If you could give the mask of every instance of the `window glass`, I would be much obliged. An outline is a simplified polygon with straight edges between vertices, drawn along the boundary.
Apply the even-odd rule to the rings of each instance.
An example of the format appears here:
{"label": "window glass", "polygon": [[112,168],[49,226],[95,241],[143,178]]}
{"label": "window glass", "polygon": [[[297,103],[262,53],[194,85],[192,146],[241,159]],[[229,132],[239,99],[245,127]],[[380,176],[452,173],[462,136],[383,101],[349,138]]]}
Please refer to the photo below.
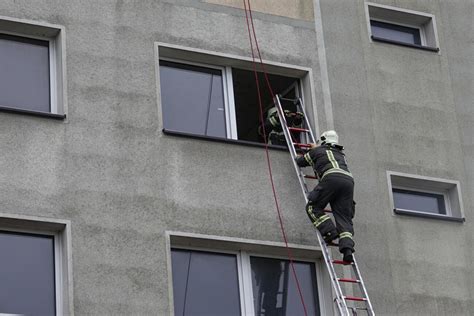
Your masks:
{"label": "window glass", "polygon": [[52,236],[14,233],[0,231],[0,313],[11,314],[36,315],[55,315],[55,277],[54,254],[54,240]]}
{"label": "window glass", "polygon": [[[302,305],[297,287],[293,278],[289,260],[284,260],[256,257],[251,257],[252,280],[255,315],[263,316],[280,315],[304,315],[304,309]],[[320,315],[315,269],[314,264],[302,262],[294,262],[294,266],[301,288],[306,307],[309,315]]]}
{"label": "window glass", "polygon": [[[179,132],[196,135],[238,139],[246,141],[264,143],[260,120],[260,110],[254,72],[249,70],[233,68],[230,74],[226,74],[232,76],[232,86],[224,78],[223,70],[214,68],[160,60],[160,82],[164,129],[169,132]],[[285,93],[288,98],[297,98],[299,94],[298,78],[267,74],[274,93],[281,94]],[[265,118],[269,115],[274,104],[263,73],[257,74],[261,90],[262,104]],[[282,102],[283,108],[292,112],[296,111],[296,105],[292,102]],[[277,126],[274,133],[280,133],[284,141],[281,145],[278,141],[271,144],[287,146],[282,131]],[[234,96],[233,100],[226,100],[224,90],[229,91]]]}
{"label": "window glass", "polygon": [[376,37],[382,38],[395,41],[412,44],[421,45],[420,30],[416,28],[407,27],[393,24],[370,20],[372,35]]}
{"label": "window glass", "polygon": [[398,189],[393,189],[393,195],[395,208],[398,209],[411,210],[423,212],[439,214],[446,214],[446,210],[444,196],[440,194],[427,193]]}
{"label": "window glass", "polygon": [[237,315],[241,315],[238,277],[237,262],[236,256],[232,255],[172,249],[171,253],[172,257],[172,271],[175,315],[220,315],[224,316]]}
{"label": "window glass", "polygon": [[206,136],[222,137],[226,137],[225,109],[222,74],[222,70],[186,65],[164,61],[160,61],[161,95],[163,114],[163,120],[164,128],[172,131],[176,131]]}
{"label": "window glass", "polygon": [[50,112],[50,76],[49,53],[49,42],[15,36],[0,34],[0,106],[44,112]]}

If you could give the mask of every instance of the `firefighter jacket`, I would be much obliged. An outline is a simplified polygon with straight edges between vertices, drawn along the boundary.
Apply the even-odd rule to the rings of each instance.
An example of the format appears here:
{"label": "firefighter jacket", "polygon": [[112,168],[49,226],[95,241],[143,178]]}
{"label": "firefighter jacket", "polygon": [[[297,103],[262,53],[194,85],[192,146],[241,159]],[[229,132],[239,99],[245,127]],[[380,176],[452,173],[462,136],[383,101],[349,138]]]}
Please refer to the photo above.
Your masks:
{"label": "firefighter jacket", "polygon": [[337,145],[324,144],[308,151],[305,155],[301,156],[296,159],[298,166],[303,167],[312,166],[318,178],[321,180],[328,174],[337,173],[352,177],[352,175],[349,171],[343,150],[343,146]]}
{"label": "firefighter jacket", "polygon": [[[270,115],[266,118],[263,125],[259,127],[258,132],[263,138],[263,129],[270,143],[276,145],[287,146],[286,141],[276,108],[272,108],[276,110]],[[284,109],[284,111],[286,122],[289,127],[301,127],[302,122],[304,117],[301,112],[292,112]],[[297,136],[296,139],[299,140],[299,134],[292,136]]]}

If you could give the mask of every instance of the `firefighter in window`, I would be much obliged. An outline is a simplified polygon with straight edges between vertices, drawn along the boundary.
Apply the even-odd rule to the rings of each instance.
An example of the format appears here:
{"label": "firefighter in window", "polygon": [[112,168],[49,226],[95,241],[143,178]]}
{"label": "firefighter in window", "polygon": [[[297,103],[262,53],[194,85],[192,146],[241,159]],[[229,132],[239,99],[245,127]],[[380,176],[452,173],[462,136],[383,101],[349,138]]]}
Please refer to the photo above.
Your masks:
{"label": "firefighter in window", "polygon": [[[262,139],[264,139],[264,130],[268,144],[283,146],[287,147],[287,145],[278,114],[278,111],[276,107],[272,107],[267,111],[267,115],[263,125],[259,126],[258,132]],[[284,110],[285,117],[288,127],[293,127],[300,128],[302,125],[304,117],[303,113],[299,112],[293,112],[288,110]],[[298,142],[300,133],[291,132],[294,140]]]}

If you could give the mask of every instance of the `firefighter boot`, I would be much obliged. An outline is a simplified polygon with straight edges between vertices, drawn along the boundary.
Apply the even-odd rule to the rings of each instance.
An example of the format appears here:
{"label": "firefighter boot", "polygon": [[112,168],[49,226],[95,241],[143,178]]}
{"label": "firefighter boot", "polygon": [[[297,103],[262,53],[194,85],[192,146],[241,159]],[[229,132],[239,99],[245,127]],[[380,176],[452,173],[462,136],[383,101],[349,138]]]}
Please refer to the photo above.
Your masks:
{"label": "firefighter boot", "polygon": [[339,249],[340,251],[343,255],[343,261],[350,263],[354,262],[353,261],[353,257],[352,253],[354,252],[354,245],[353,236],[351,232],[344,231],[346,232],[341,232],[339,235]]}
{"label": "firefighter boot", "polygon": [[345,248],[343,252],[343,261],[348,263],[352,263],[353,261],[353,255],[352,255],[353,253],[351,249],[347,248]]}
{"label": "firefighter boot", "polygon": [[334,240],[338,238],[337,230],[334,228],[330,231],[324,235],[323,234],[323,238],[326,243],[330,243]]}

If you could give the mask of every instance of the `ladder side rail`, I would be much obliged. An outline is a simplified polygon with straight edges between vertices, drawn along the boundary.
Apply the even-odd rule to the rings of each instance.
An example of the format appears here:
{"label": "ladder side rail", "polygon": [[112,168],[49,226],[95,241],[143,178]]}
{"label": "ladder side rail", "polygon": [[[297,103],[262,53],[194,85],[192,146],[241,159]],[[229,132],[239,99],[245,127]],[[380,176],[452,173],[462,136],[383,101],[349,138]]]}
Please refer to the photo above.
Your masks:
{"label": "ladder side rail", "polygon": [[[316,230],[320,246],[322,250],[324,259],[329,272],[332,285],[336,293],[336,299],[338,310],[341,315],[349,315],[349,311],[343,294],[342,289],[337,281],[337,276],[327,246],[318,230]],[[305,203],[309,202],[307,196],[308,191],[301,169],[297,164],[295,159],[297,155],[284,114],[279,97],[277,94],[275,98],[280,121],[291,155],[293,164],[296,171],[304,194]],[[307,129],[311,131],[310,133],[313,143],[314,141],[314,137],[311,130],[308,119],[305,120]],[[304,106],[300,103],[304,116],[306,117],[304,110]]]}
{"label": "ladder side rail", "polygon": [[291,156],[293,165],[298,177],[299,182],[305,197],[306,202],[307,204],[307,194],[310,192],[304,179],[304,175],[297,164],[296,161],[297,154],[287,125],[286,120],[281,104],[278,94],[275,97],[275,104],[276,102],[279,117],[281,126],[284,133]]}
{"label": "ladder side rail", "polygon": [[347,304],[344,298],[344,295],[341,287],[337,279],[337,274],[332,263],[332,259],[327,246],[318,230],[316,230],[317,235],[319,243],[321,247],[324,259],[330,275],[331,282],[336,294],[336,301],[337,305],[340,315],[349,315],[349,312]]}
{"label": "ladder side rail", "polygon": [[307,115],[306,114],[305,108],[303,102],[301,98],[298,98],[299,108],[300,106],[301,111],[304,115],[304,121],[305,125],[309,132],[310,138],[309,142],[311,143],[315,143],[315,139],[312,128]]}
{"label": "ladder side rail", "polygon": [[366,304],[367,306],[368,304],[368,313],[370,316],[374,316],[375,314],[367,291],[362,276],[358,267],[357,262],[354,255],[353,259],[354,261],[354,263],[353,268],[357,279],[360,280],[360,287],[365,298],[367,299]]}

